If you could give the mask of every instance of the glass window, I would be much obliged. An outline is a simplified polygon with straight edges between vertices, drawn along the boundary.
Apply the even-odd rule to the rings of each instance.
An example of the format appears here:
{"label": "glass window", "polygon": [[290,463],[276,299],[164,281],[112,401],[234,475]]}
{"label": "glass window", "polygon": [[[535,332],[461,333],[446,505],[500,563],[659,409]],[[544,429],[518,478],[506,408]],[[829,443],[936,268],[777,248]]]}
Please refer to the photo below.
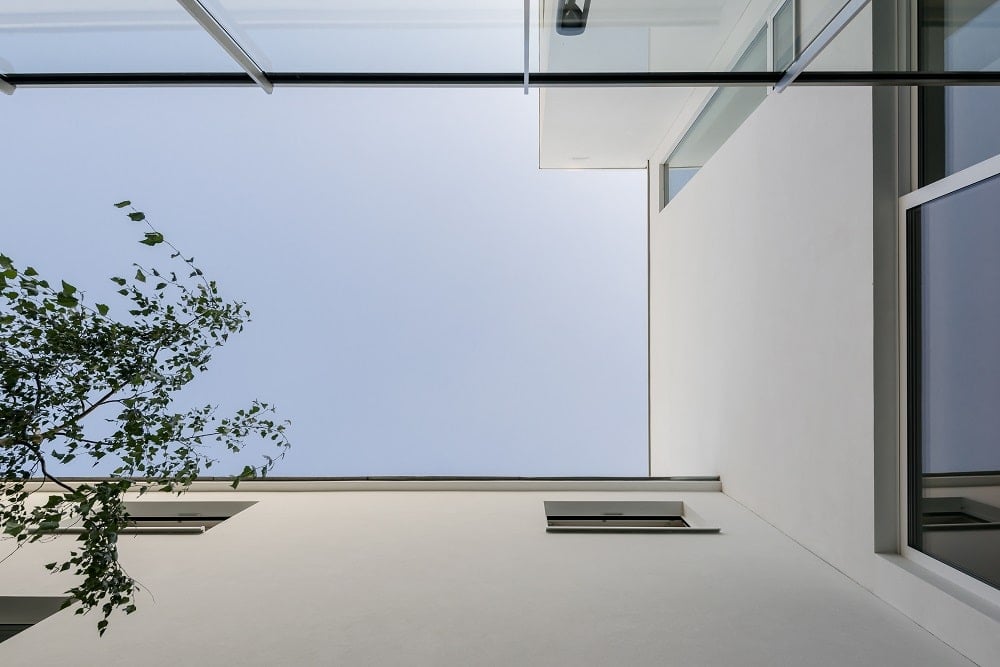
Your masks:
{"label": "glass window", "polygon": [[67,599],[63,597],[47,597],[33,596],[29,597],[15,596],[0,596],[0,643],[36,624],[60,610]]}
{"label": "glass window", "polygon": [[676,197],[684,186],[690,181],[699,170],[699,167],[672,167],[667,164],[663,164],[663,181],[662,185],[664,194],[661,208]]}
{"label": "glass window", "polygon": [[[953,87],[924,87],[920,89],[920,184],[925,185],[1000,153],[1000,86],[957,86]],[[1000,0],[921,0],[918,11],[919,31],[919,66],[923,71],[1000,71]]]}
{"label": "glass window", "polygon": [[0,9],[0,72],[20,73],[241,72],[240,68],[175,0],[40,0],[36,2],[6,3]]}
{"label": "glass window", "polygon": [[[725,87],[716,91],[670,156],[665,182],[668,202],[680,190],[759,105],[767,97],[766,89],[754,87]],[[763,27],[734,66],[733,71],[765,71],[767,67],[767,28]]]}
{"label": "glass window", "polygon": [[794,60],[797,55],[795,16],[795,0],[787,0],[775,14],[772,20],[772,35],[773,69],[777,71],[784,71]]}
{"label": "glass window", "polygon": [[1000,587],[1000,366],[1000,216],[1000,174],[911,209],[907,218],[908,257],[909,441],[909,545],[993,586]]}

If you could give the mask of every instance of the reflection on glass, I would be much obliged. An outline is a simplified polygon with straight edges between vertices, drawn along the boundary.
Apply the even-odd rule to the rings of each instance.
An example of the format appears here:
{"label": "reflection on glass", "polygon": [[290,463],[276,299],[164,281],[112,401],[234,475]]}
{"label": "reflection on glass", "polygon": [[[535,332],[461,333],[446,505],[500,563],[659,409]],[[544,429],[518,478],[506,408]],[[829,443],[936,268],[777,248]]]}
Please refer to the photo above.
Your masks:
{"label": "reflection on glass", "polygon": [[666,203],[672,200],[678,195],[681,190],[695,175],[699,171],[699,167],[671,167],[668,165],[666,170]]}
{"label": "reflection on glass", "polygon": [[793,62],[796,56],[795,0],[786,0],[772,18],[773,68],[778,71],[783,71]]}
{"label": "reflection on glass", "polygon": [[0,72],[15,73],[201,72],[237,72],[241,70],[218,45],[174,0],[39,0],[32,2],[7,2],[0,4]]}
{"label": "reflection on glass", "polygon": [[[968,86],[966,87],[922,88],[920,93],[920,185],[930,183],[1000,153],[1000,86]],[[1000,0],[920,0],[918,13],[919,29],[918,44],[920,69],[932,71],[1000,71]]]}
{"label": "reflection on glass", "polygon": [[[774,0],[732,0],[592,1],[588,15],[586,31],[575,35],[561,35],[556,31],[559,0],[541,0],[540,69],[546,72],[664,72],[725,71],[763,23],[767,22]],[[767,71],[766,61],[757,71]]]}
{"label": "reflection on glass", "polygon": [[848,3],[848,0],[796,0],[797,8],[797,23],[800,30],[800,45],[802,49],[806,48]]}
{"label": "reflection on glass", "polygon": [[910,518],[910,545],[977,578],[1000,588],[1000,357],[1000,218],[1000,175],[942,197],[909,212],[911,312],[910,328],[910,495],[913,512]]}
{"label": "reflection on glass", "polygon": [[[766,89],[753,87],[728,87],[717,90],[669,157],[668,164],[673,168],[694,168],[701,167],[761,103],[766,97]],[[764,27],[757,35],[734,67],[734,71],[764,71],[767,64],[767,33]]]}
{"label": "reflection on glass", "polygon": [[523,70],[523,4],[516,0],[436,0],[429,3],[406,0],[289,0],[279,3],[250,0],[212,0],[213,9],[247,41],[268,70],[290,72],[516,72]]}

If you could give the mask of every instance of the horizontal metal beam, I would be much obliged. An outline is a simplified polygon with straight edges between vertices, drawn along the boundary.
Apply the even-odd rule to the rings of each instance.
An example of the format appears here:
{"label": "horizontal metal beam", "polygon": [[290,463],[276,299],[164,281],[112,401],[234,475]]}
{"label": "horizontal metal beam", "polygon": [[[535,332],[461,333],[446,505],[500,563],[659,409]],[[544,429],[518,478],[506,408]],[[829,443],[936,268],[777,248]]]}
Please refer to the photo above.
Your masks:
{"label": "horizontal metal beam", "polygon": [[[661,86],[688,87],[694,86],[715,87],[721,85],[771,85],[779,79],[780,73],[710,72],[675,72],[653,73],[644,72],[574,73],[533,72],[529,74],[528,86],[536,88],[566,86],[570,87]],[[487,86],[504,87],[525,85],[523,73],[273,73],[268,75],[277,84],[287,85],[430,86]]]}
{"label": "horizontal metal beam", "polygon": [[[783,74],[779,72],[688,72],[554,73],[547,72],[530,74],[530,86],[536,88],[563,87],[693,87],[774,86]],[[325,73],[269,72],[266,77],[275,85],[303,86],[444,87],[524,87],[523,73]],[[241,73],[47,73],[43,74],[5,74],[4,79],[13,86],[225,86],[260,85],[248,75]],[[801,73],[792,85],[847,86],[945,86],[1000,85],[1000,71],[976,72],[920,72],[809,71]]]}
{"label": "horizontal metal beam", "polygon": [[269,94],[273,91],[273,87],[262,69],[214,15],[206,9],[199,0],[176,0],[191,16],[227,53],[247,74],[253,81]]}

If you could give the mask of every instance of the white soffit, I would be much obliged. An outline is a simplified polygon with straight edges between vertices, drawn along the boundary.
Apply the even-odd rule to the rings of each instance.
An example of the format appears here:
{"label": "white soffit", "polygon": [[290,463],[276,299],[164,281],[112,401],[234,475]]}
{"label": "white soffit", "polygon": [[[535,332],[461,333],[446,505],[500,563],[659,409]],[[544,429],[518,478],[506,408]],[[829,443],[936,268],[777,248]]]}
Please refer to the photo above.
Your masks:
{"label": "white soffit", "polygon": [[577,88],[543,89],[540,94],[544,99],[540,115],[539,167],[544,168],[645,168],[648,158],[692,92],[689,88]]}
{"label": "white soffit", "polygon": [[[592,1],[586,31],[579,36],[557,35],[553,24],[558,0],[543,0],[540,54],[541,72],[564,72],[726,71],[763,23],[775,0],[622,0],[615,2]],[[540,168],[644,168],[650,155],[672,128],[693,91],[685,88],[549,88],[540,90]]]}

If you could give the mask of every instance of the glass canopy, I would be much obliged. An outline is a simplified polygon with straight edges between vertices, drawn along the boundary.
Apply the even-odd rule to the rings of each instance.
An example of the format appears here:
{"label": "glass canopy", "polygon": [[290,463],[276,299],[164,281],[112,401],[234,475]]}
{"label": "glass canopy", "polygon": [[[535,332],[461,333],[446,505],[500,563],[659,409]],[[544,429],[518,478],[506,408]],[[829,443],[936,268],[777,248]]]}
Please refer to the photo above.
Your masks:
{"label": "glass canopy", "polygon": [[255,0],[215,0],[206,5],[214,15],[225,21],[237,38],[267,70],[301,72],[514,72],[522,70],[523,30],[523,10],[520,3],[504,0],[406,2],[402,0],[290,0],[278,3]]}
{"label": "glass canopy", "polygon": [[540,88],[541,167],[641,168],[652,147],[676,126],[686,128],[666,166],[665,174],[688,179],[769,94],[794,84],[935,85],[945,101],[988,94],[995,85],[955,93],[939,91],[953,84],[1000,84],[1000,27],[997,0],[914,0],[919,57],[900,71],[874,71],[871,0],[330,0],[7,0],[0,5],[0,91],[11,95],[18,87],[48,85],[257,85],[268,92],[279,85],[456,85]]}
{"label": "glass canopy", "polygon": [[9,74],[31,73],[198,72],[238,72],[243,71],[175,0],[13,0],[0,5],[0,73]]}
{"label": "glass canopy", "polygon": [[[816,83],[819,70],[870,71],[871,46],[857,48],[856,57],[823,64],[822,50],[869,2],[863,0],[406,0],[7,0],[0,7],[0,74],[4,85],[115,83],[258,83],[266,88],[272,83],[463,83],[483,85],[554,85],[772,85],[804,71],[804,82]],[[994,4],[985,0],[929,1],[921,2],[924,29],[951,33],[970,23],[996,37],[995,21],[971,21]],[[735,71],[737,63],[763,29],[767,36],[767,58],[753,70]],[[983,74],[981,56],[919,62],[923,66]],[[864,76],[848,82],[865,84]],[[995,59],[987,70],[997,71]]]}

